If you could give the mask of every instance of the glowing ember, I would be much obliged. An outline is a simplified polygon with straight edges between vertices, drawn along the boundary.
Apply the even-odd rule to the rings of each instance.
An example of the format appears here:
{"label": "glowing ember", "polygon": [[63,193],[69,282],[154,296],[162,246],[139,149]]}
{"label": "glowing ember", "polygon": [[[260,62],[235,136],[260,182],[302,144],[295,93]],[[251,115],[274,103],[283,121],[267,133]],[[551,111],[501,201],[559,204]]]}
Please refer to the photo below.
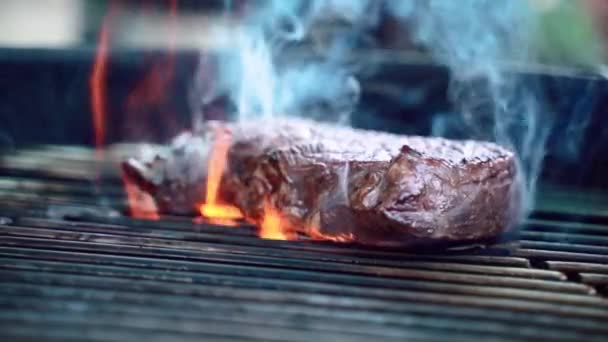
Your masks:
{"label": "glowing ember", "polygon": [[321,233],[318,229],[313,228],[308,230],[309,235],[313,239],[323,241],[332,241],[336,242],[347,243],[355,241],[355,235],[352,233],[345,233],[337,235],[329,235]]}
{"label": "glowing ember", "polygon": [[239,219],[243,217],[240,210],[238,208],[228,205],[219,205],[217,204],[213,205],[207,204],[203,204],[200,208],[201,214],[206,217],[220,219]]}
{"label": "glowing ember", "polygon": [[281,240],[289,240],[285,233],[284,235],[283,228],[283,221],[279,212],[266,201],[265,200],[264,207],[264,216],[260,226],[259,236],[264,239]]}
{"label": "glowing ember", "polygon": [[159,220],[158,210],[153,198],[149,194],[142,191],[123,173],[122,178],[127,195],[130,214],[133,218],[152,220]]}
{"label": "glowing ember", "polygon": [[218,202],[219,189],[226,163],[231,140],[231,136],[228,132],[218,129],[216,132],[214,145],[212,151],[208,164],[206,196],[206,202],[200,206],[200,212],[202,216],[209,219],[213,223],[228,225],[234,225],[236,220],[244,218],[241,211],[236,207],[230,205],[222,204]]}

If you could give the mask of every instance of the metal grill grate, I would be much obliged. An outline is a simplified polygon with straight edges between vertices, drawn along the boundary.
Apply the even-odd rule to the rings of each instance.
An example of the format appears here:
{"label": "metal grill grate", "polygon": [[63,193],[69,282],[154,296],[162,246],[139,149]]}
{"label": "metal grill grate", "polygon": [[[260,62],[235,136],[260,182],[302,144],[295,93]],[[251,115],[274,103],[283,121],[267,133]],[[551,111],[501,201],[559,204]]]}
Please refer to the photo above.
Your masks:
{"label": "metal grill grate", "polygon": [[[123,211],[126,204],[117,178],[108,180],[101,197],[92,182],[101,165],[94,162],[92,152],[83,149],[52,147],[4,156],[0,161],[0,319],[2,340],[30,339],[59,340],[165,340],[366,341],[372,338],[400,341],[407,339],[464,340],[483,338],[514,340],[539,338],[601,340],[608,335],[608,297],[608,220],[604,214],[577,216],[575,221],[557,212],[543,211],[527,222],[518,239],[486,248],[478,247],[438,254],[404,252],[322,243],[270,241],[257,239],[253,227],[228,228],[192,223],[188,218],[166,217],[159,221],[144,221],[123,217],[104,216],[100,198],[109,206]],[[584,207],[590,211],[595,203],[591,201]]]}

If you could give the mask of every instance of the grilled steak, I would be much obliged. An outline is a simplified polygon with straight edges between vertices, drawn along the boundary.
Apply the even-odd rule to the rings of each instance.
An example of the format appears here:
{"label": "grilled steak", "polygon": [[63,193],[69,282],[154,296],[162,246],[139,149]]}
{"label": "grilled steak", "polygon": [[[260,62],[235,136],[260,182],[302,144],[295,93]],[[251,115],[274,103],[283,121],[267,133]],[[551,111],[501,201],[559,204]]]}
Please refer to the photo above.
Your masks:
{"label": "grilled steak", "polygon": [[258,220],[262,218],[265,206],[271,205],[280,212],[289,230],[313,237],[383,246],[400,246],[431,242],[469,241],[494,237],[511,226],[519,215],[519,197],[514,156],[511,152],[491,143],[398,135],[340,127],[303,120],[289,119],[284,121],[232,123],[209,122],[197,132],[178,137],[170,149],[165,150],[148,159],[130,159],[124,165],[125,172],[144,189],[153,195],[162,211],[181,214],[193,212],[204,200],[207,157],[216,133],[229,131],[232,137],[227,166],[221,186],[221,198],[226,202],[238,206],[249,219]]}

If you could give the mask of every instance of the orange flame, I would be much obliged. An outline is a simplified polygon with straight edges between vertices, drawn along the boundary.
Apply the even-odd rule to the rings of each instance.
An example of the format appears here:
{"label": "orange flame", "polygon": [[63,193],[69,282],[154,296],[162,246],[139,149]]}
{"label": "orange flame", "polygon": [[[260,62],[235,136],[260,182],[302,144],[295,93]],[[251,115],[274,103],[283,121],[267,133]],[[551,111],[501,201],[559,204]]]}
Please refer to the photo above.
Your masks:
{"label": "orange flame", "polygon": [[[91,75],[89,82],[91,98],[93,127],[94,131],[94,141],[96,149],[96,156],[102,157],[102,149],[105,144],[107,113],[106,101],[107,73],[109,55],[110,33],[110,29],[113,19],[117,12],[117,4],[111,1],[108,13],[104,17],[100,31],[97,49]],[[127,177],[123,173],[122,178],[127,197],[130,214],[135,218],[155,220],[159,220],[158,210],[152,198],[149,194],[143,192]]]}
{"label": "orange flame", "polygon": [[241,211],[237,207],[219,203],[218,199],[221,182],[227,160],[227,157],[231,141],[231,137],[229,133],[218,128],[216,132],[214,145],[212,151],[208,164],[206,196],[206,202],[200,206],[200,211],[201,215],[208,219],[213,223],[227,225],[236,225],[235,221],[243,218]]}
{"label": "orange flame", "polygon": [[170,71],[164,64],[159,63],[153,65],[141,81],[128,96],[126,104],[128,110],[141,109],[145,109],[146,105],[157,106],[161,104],[165,99],[167,85],[170,80]]}
{"label": "orange flame", "polygon": [[157,207],[152,197],[147,193],[143,191],[136,185],[123,173],[122,178],[127,196],[130,215],[135,218],[139,219],[156,220],[160,220]]}
{"label": "orange flame", "polygon": [[[174,115],[171,103],[171,87],[175,78],[175,57],[178,15],[178,0],[168,0],[169,12],[166,23],[167,31],[167,54],[159,58],[154,58],[150,65],[149,69],[137,83],[127,97],[125,104],[125,109],[127,113],[126,125],[132,138],[147,138],[164,139],[168,136],[175,135],[179,130],[179,121]],[[142,13],[148,11],[148,2],[142,4]],[[160,119],[162,123],[160,126],[156,124]]]}
{"label": "orange flame", "polygon": [[289,240],[288,236],[284,233],[285,223],[281,216],[280,212],[270,205],[269,201],[264,201],[264,214],[262,222],[260,224],[260,229],[259,234],[260,238],[266,239],[279,240]]}
{"label": "orange flame", "polygon": [[93,68],[89,82],[91,97],[95,146],[98,150],[105,144],[106,128],[106,89],[107,67],[108,62],[110,26],[116,11],[115,3],[111,3],[108,13],[103,20],[99,36],[99,40],[96,52]]}
{"label": "orange flame", "polygon": [[145,107],[146,105],[155,106],[159,106],[165,101],[166,91],[174,77],[175,55],[177,28],[177,16],[178,4],[177,0],[169,0],[169,11],[167,23],[168,29],[167,41],[168,49],[166,57],[157,61],[151,66],[150,70],[144,77],[129,96],[127,100],[127,108]]}

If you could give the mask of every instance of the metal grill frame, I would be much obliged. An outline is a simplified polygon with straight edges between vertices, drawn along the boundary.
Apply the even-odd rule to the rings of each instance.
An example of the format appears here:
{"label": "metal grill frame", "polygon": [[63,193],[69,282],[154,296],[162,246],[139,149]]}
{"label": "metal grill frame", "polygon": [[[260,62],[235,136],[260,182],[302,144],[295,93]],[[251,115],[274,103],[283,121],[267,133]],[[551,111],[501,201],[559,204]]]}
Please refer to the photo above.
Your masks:
{"label": "metal grill frame", "polygon": [[[563,340],[604,340],[608,333],[608,297],[608,216],[544,211],[535,213],[521,229],[518,239],[487,246],[437,253],[412,252],[315,242],[272,241],[257,239],[254,226],[224,227],[196,223],[185,217],[165,217],[160,221],[144,221],[121,216],[104,216],[99,203],[101,197],[113,210],[124,211],[126,204],[115,169],[110,168],[101,194],[94,177],[105,164],[97,163],[91,150],[74,148],[48,147],[0,157],[0,334],[6,340],[38,338],[45,340],[182,340],[309,341],[315,339],[337,341],[425,339],[430,340],[469,340],[473,339],[514,340],[548,338]],[[108,159],[111,163],[122,156],[115,154]],[[587,203],[586,210],[591,210],[595,200]]]}

